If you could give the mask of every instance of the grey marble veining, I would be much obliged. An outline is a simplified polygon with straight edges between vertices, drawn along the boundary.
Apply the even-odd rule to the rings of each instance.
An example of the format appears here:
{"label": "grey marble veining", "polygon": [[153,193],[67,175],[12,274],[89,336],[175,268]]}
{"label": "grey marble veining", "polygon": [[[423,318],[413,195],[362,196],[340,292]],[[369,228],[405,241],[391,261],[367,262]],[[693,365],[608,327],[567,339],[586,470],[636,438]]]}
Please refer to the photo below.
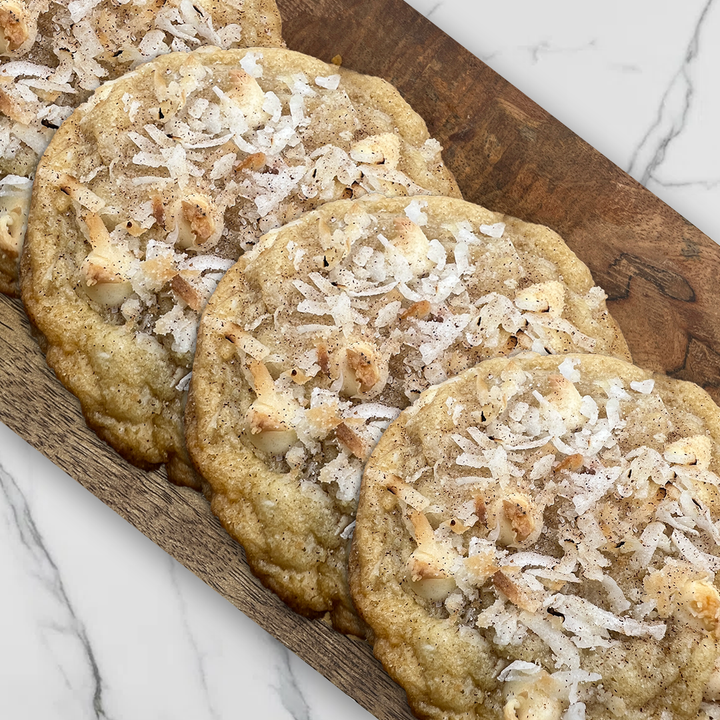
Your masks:
{"label": "grey marble veining", "polygon": [[715,0],[707,0],[699,14],[680,66],[670,82],[660,101],[656,118],[632,156],[628,171],[646,187],[651,180],[656,180],[655,174],[663,163],[671,143],[686,130],[689,116],[697,97],[694,85],[695,70],[699,56],[701,39],[705,42],[712,42],[714,38],[706,33],[707,20]]}
{"label": "grey marble veining", "polygon": [[[172,719],[217,720],[260,716],[269,720],[367,719],[371,716],[343,694],[8,430],[0,425],[0,717],[16,720],[106,718],[110,720]],[[716,240],[720,240],[720,220],[714,210],[720,200],[720,145],[717,135],[720,97],[716,90],[720,55],[720,13],[718,0],[610,0],[582,4],[572,0],[513,0],[503,3],[480,0],[412,0],[411,4],[572,129],[637,178]]]}
{"label": "grey marble veining", "polygon": [[[31,657],[34,651],[42,655],[42,670],[45,681],[49,680],[56,689],[58,704],[72,710],[76,718],[108,718],[104,706],[103,681],[95,653],[84,622],[78,615],[68,594],[60,571],[33,516],[32,510],[18,481],[0,464],[0,509],[2,513],[2,545],[5,550],[13,549],[13,585],[24,593],[16,599],[24,601],[24,612],[4,613],[4,623],[10,620],[13,624],[0,633],[6,643],[12,636],[21,658],[19,667],[25,671],[29,683],[39,668],[39,662]],[[6,700],[23,689],[16,684],[17,677],[3,675],[0,696]],[[17,622],[20,618],[27,629],[33,628],[34,648],[27,643],[22,635],[18,636]],[[32,702],[37,693],[23,694],[23,701]]]}
{"label": "grey marble veining", "polygon": [[279,660],[276,690],[283,706],[294,720],[311,720],[310,710],[302,688],[298,681],[291,664],[290,651],[284,647],[279,655]]}

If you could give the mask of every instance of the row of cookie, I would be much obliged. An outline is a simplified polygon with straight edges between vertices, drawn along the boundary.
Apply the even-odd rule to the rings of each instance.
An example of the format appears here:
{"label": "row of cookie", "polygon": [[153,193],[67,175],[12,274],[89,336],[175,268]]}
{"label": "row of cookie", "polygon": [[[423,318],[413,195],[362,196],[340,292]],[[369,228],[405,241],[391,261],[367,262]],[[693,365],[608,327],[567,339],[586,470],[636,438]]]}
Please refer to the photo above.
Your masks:
{"label": "row of cookie", "polygon": [[[169,55],[102,89],[63,125],[40,167],[23,268],[23,292],[31,317],[47,338],[48,362],[79,397],[91,426],[140,466],[165,461],[174,481],[205,488],[225,526],[244,543],[253,569],[292,606],[308,615],[330,613],[336,628],[365,634],[348,593],[347,558],[363,464],[387,425],[418,393],[490,355],[528,349],[540,352],[597,351],[627,357],[627,349],[587,271],[552,232],[448,198],[377,200],[371,194],[459,194],[423,124],[389,86],[284,50],[256,49],[229,53],[208,48],[192,55]],[[533,657],[517,654],[526,639],[512,609],[529,613],[525,585],[502,584],[513,565],[487,560],[493,573],[462,588],[446,558],[471,557],[461,543],[487,539],[503,522],[495,507],[484,530],[457,516],[442,519],[424,505],[420,468],[409,474],[403,463],[379,489],[385,503],[399,496],[391,517],[405,517],[411,529],[397,573],[404,593],[447,629],[474,623],[491,600],[505,603],[485,628],[495,650],[480,656],[480,666],[499,661],[506,676],[484,672],[476,690],[462,690],[479,671],[469,662],[459,676],[440,663],[437,683],[422,681],[420,692],[398,671],[418,713],[445,716],[464,704],[478,714],[507,707],[519,718],[541,707],[578,714],[585,699],[603,705],[593,687],[587,666],[569,680],[547,674],[552,661],[579,672],[575,655],[557,655],[558,640]],[[652,568],[657,597],[666,597],[666,617],[676,611],[684,592],[667,590],[667,582],[696,583],[687,602],[714,607],[705,578],[713,543],[669,545],[658,536],[655,551],[682,566],[684,575]],[[188,416],[188,442],[205,482],[191,469],[182,437],[182,413],[199,314],[221,276],[260,235],[329,200],[364,196],[364,201],[332,203],[270,234],[223,279],[203,321]],[[491,442],[473,460],[485,481],[464,482],[477,508],[478,485],[514,466]],[[678,692],[702,694],[715,655],[698,641],[699,680]],[[355,581],[368,620],[380,597],[372,577]],[[381,647],[398,647],[398,635],[386,632],[382,619],[399,611],[390,604],[372,622]],[[447,551],[442,522],[463,522],[454,556]],[[401,642],[403,655],[428,653],[422,633]],[[585,475],[577,457],[566,468],[558,456],[545,472]],[[683,646],[708,634],[708,609],[692,633],[681,633]],[[540,638],[550,615],[542,599],[531,631]],[[509,525],[528,526],[526,507],[518,501]],[[454,424],[464,419],[461,400],[445,399]],[[499,502],[512,504],[527,488],[504,487]],[[686,489],[692,502],[712,506],[713,497]],[[618,604],[613,632],[630,618]],[[594,623],[599,646],[607,642],[607,628]],[[4,221],[4,234],[17,238],[18,224]],[[482,416],[474,422],[471,440],[481,437]],[[498,535],[503,553],[515,541]],[[445,432],[441,456],[451,463]],[[606,586],[627,581],[600,575]],[[501,630],[514,624],[513,644]],[[557,442],[578,449],[560,432]],[[365,537],[382,537],[374,527]]]}
{"label": "row of cookie", "polygon": [[307,615],[330,613],[335,628],[363,635],[365,630],[354,612],[347,581],[348,553],[363,466],[384,429],[419,393],[488,357],[524,348],[553,353],[595,351],[629,357],[624,338],[606,311],[603,292],[594,285],[587,269],[555,233],[453,198],[370,198],[330,203],[267,235],[223,277],[204,312],[199,331],[186,424],[188,444],[193,460],[211,487],[212,507],[230,533],[242,543],[252,569],[291,606]]}

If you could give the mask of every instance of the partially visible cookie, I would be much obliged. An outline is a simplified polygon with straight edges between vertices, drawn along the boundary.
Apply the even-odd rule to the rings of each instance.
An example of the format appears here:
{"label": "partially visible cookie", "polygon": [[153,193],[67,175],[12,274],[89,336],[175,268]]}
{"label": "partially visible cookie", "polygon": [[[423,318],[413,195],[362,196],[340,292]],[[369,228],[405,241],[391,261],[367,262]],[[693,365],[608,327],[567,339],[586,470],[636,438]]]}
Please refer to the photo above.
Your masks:
{"label": "partially visible cookie", "polygon": [[31,319],[47,339],[47,360],[63,383],[80,398],[88,424],[126,457],[142,467],[165,462],[173,481],[198,486],[184,447],[182,417],[200,312],[223,272],[263,233],[328,200],[380,190],[389,194],[458,193],[454,180],[441,161],[439,144],[429,138],[425,125],[386,81],[357,74],[284,49],[223,50],[208,48],[193,52],[164,55],[103,86],[67,120],[53,138],[38,168],[22,263],[22,296]]}
{"label": "partially visible cookie", "polygon": [[366,466],[357,516],[350,571],[353,594],[361,615],[373,628],[375,653],[405,690],[416,714],[423,718],[463,718],[480,720],[561,719],[695,720],[719,717],[720,707],[720,596],[716,574],[720,567],[720,410],[700,387],[645,371],[617,359],[595,355],[525,356],[491,359],[424,393],[384,434]]}
{"label": "partially visible cookie", "polygon": [[222,47],[282,46],[281,19],[274,0],[193,0],[96,0],[89,2],[62,0],[0,0],[0,292],[17,294],[17,265],[22,244],[30,196],[29,190],[37,163],[57,127],[103,82],[114,79],[144,62],[169,51],[189,51],[206,44]]}
{"label": "partially visible cookie", "polygon": [[553,231],[447,197],[348,200],[328,204],[271,233],[223,277],[202,318],[187,414],[187,441],[193,459],[211,487],[212,507],[230,533],[242,543],[253,570],[292,607],[310,616],[330,612],[336,628],[360,632],[347,588],[347,554],[363,465],[387,424],[423,390],[493,354],[513,352],[519,346],[557,353],[580,349],[629,356],[622,335],[606,311],[603,290],[594,286],[588,270]]}

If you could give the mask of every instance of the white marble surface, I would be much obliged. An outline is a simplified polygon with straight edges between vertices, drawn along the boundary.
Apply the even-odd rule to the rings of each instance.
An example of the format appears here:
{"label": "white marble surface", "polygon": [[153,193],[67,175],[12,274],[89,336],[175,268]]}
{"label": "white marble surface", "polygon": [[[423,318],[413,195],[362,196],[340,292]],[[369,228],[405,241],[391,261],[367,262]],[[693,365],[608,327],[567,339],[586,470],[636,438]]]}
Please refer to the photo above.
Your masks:
{"label": "white marble surface", "polygon": [[[370,718],[368,714],[5,427],[0,427],[0,717],[17,719],[210,720],[251,717],[310,720]],[[412,0],[411,4],[713,238],[720,242],[720,220],[712,209],[720,199],[720,143],[716,130],[720,116],[720,96],[715,90],[719,67],[720,2],[712,0],[593,0],[581,4],[573,0],[508,0],[502,3],[479,0]]]}

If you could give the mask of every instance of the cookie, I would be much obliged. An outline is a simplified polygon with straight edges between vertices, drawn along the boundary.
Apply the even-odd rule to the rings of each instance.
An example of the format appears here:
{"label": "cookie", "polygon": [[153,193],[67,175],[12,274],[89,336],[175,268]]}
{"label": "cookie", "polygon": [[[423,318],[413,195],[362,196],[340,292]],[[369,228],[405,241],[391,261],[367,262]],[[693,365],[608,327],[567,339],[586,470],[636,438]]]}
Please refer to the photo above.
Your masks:
{"label": "cookie", "polygon": [[142,467],[166,463],[172,481],[199,486],[184,448],[182,416],[200,312],[222,274],[265,232],[334,197],[380,191],[391,193],[458,192],[454,180],[441,161],[439,144],[429,138],[425,125],[387,82],[339,68],[285,49],[222,50],[209,48],[192,52],[167,54],[104,86],[65,122],[53,139],[38,168],[22,263],[22,296],[31,319],[46,338],[48,362],[65,385],[79,397],[88,423],[124,456]]}
{"label": "cookie", "polygon": [[239,540],[255,573],[293,608],[309,616],[330,613],[334,626],[343,631],[361,632],[348,592],[346,563],[363,463],[389,422],[423,390],[491,355],[513,352],[519,345],[556,353],[583,348],[627,357],[627,345],[606,310],[602,289],[594,286],[588,270],[553,231],[454,198],[364,198],[328,204],[265,236],[221,281],[201,321],[187,420],[187,439],[192,458],[209,484],[213,509],[230,533]]}
{"label": "cookie", "polygon": [[720,596],[715,575],[720,569],[720,410],[698,386],[648,372],[617,359],[595,355],[541,357],[531,354],[491,359],[424,393],[387,430],[367,463],[357,516],[350,572],[353,594],[359,611],[374,631],[374,652],[405,690],[418,717],[517,720],[521,718],[664,720],[718,717],[720,693]]}
{"label": "cookie", "polygon": [[230,0],[104,0],[89,2],[61,0],[1,0],[0,5],[0,292],[17,294],[17,265],[25,231],[32,179],[39,159],[56,129],[102,82],[116,78],[140,64],[169,51],[189,51],[205,44],[223,47],[282,46],[280,15],[273,0],[247,0],[239,4]]}

